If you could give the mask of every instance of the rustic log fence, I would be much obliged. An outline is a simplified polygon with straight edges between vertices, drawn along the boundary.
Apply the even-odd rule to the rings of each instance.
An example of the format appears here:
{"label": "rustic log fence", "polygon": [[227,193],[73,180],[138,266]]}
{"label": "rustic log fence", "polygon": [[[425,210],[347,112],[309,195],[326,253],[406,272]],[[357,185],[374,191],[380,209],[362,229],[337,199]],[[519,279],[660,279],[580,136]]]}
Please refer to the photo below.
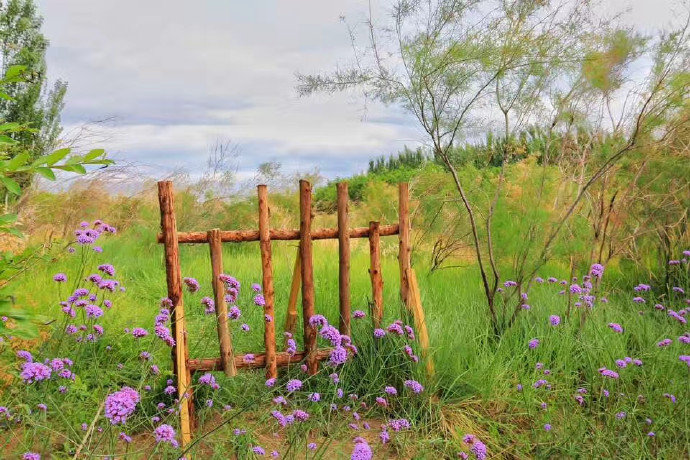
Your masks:
{"label": "rustic log fence", "polygon": [[[315,328],[309,326],[309,320],[315,314],[312,241],[324,239],[339,239],[339,331],[350,336],[351,309],[350,302],[350,238],[368,238],[370,253],[370,274],[372,289],[372,320],[375,327],[379,327],[383,317],[383,280],[381,270],[380,237],[398,235],[399,247],[400,295],[405,306],[413,318],[418,339],[425,357],[428,372],[433,373],[433,364],[427,355],[428,337],[416,277],[411,266],[409,199],[408,183],[399,184],[399,220],[397,224],[385,225],[372,221],[368,227],[349,227],[348,184],[344,182],[337,183],[337,228],[312,229],[312,192],[310,183],[302,179],[299,185],[300,209],[300,229],[270,229],[270,212],[267,186],[258,185],[259,230],[224,230],[214,229],[204,232],[178,232],[174,210],[174,194],[172,181],[158,182],[161,228],[158,240],[164,247],[168,298],[172,301],[171,316],[171,332],[176,342],[172,350],[173,369],[177,379],[178,397],[180,401],[180,427],[182,446],[189,445],[195,420],[193,398],[191,387],[192,373],[202,371],[222,371],[228,376],[233,376],[242,368],[265,368],[267,378],[276,378],[278,367],[304,361],[311,376],[318,371],[318,362],[329,357],[330,349],[317,349],[317,334]],[[226,289],[221,276],[223,272],[222,243],[259,241],[262,269],[262,285],[265,302],[264,313],[274,319],[275,306],[271,241],[299,240],[286,316],[285,331],[294,332],[298,317],[297,300],[301,286],[304,342],[304,349],[292,355],[276,351],[275,321],[264,321],[264,353],[255,353],[252,362],[244,361],[244,355],[236,355],[233,350],[231,333],[228,327],[228,307],[225,297]],[[216,358],[190,359],[187,343],[187,334],[182,292],[182,278],[179,254],[179,244],[209,244],[220,356]]]}

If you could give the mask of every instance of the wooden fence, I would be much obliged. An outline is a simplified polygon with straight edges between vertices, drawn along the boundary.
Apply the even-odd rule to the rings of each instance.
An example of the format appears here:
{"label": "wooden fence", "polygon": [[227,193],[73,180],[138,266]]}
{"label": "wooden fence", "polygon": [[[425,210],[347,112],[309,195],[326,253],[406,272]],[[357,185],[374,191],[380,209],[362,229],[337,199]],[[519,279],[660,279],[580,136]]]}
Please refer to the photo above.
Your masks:
{"label": "wooden fence", "polygon": [[[192,374],[198,371],[222,371],[228,376],[234,376],[239,368],[265,368],[267,378],[277,377],[277,367],[304,361],[311,376],[317,372],[319,361],[328,358],[331,350],[317,348],[317,330],[309,325],[309,320],[315,314],[312,241],[323,239],[339,239],[339,331],[350,336],[351,307],[350,302],[350,238],[369,238],[370,274],[372,290],[372,321],[377,328],[383,319],[383,284],[380,255],[380,237],[398,235],[399,249],[400,294],[403,302],[414,319],[418,339],[425,355],[428,348],[428,337],[415,274],[411,267],[409,196],[408,183],[399,184],[399,223],[387,225],[372,221],[368,227],[349,227],[348,184],[343,182],[337,184],[337,228],[312,229],[312,191],[309,182],[302,180],[299,185],[300,207],[300,229],[271,229],[267,186],[258,185],[259,230],[224,230],[214,229],[204,232],[178,232],[174,210],[174,195],[172,181],[158,182],[158,189],[162,230],[157,239],[164,247],[168,296],[173,305],[171,309],[171,332],[176,342],[172,350],[173,367],[177,380],[178,397],[180,401],[180,427],[182,447],[190,443],[192,427],[195,423],[193,397],[191,388]],[[276,351],[275,321],[264,321],[264,353],[254,353],[254,360],[247,362],[233,351],[232,336],[228,326],[228,310],[223,279],[222,243],[259,241],[262,267],[262,285],[265,302],[264,313],[274,319],[275,308],[271,244],[273,240],[300,240],[296,259],[286,319],[285,330],[293,333],[298,317],[296,303],[301,286],[304,342],[304,350],[293,354]],[[209,244],[220,356],[216,358],[190,359],[182,293],[182,278],[179,254],[179,244]],[[426,355],[428,372],[433,372],[432,360]]]}

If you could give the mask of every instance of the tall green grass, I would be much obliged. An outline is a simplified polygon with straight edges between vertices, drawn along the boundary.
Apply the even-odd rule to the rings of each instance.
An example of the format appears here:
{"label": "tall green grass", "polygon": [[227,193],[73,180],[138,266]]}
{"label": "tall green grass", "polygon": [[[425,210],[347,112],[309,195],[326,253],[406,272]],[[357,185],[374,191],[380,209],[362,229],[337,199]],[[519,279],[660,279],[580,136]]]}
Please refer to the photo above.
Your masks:
{"label": "tall green grass", "polygon": [[[531,310],[522,312],[516,324],[499,339],[492,334],[478,276],[473,267],[428,273],[422,260],[415,259],[436,372],[433,377],[425,376],[421,369],[395,360],[396,345],[385,351],[371,339],[367,319],[354,323],[360,354],[343,377],[346,392],[374,395],[389,383],[413,376],[423,381],[431,398],[401,402],[392,413],[414,420],[417,434],[398,447],[403,457],[436,458],[452,455],[462,447],[461,436],[471,432],[481,437],[494,455],[510,457],[569,457],[680,458],[690,452],[690,379],[687,366],[677,358],[690,349],[676,340],[687,329],[651,307],[651,299],[644,305],[634,304],[626,280],[614,276],[615,283],[608,283],[606,273],[600,294],[610,298],[586,315],[578,308],[566,319],[567,296],[559,295],[562,285],[538,284],[530,294]],[[162,247],[155,243],[155,230],[149,227],[133,227],[122,234],[102,240],[104,253],[95,256],[100,263],[112,263],[126,291],[118,295],[104,322],[107,339],[116,341],[112,351],[93,346],[96,375],[83,383],[83,393],[93,392],[94,406],[103,394],[116,388],[123,379],[122,372],[134,381],[147,367],[137,364],[137,355],[145,346],[122,335],[122,329],[140,326],[152,329],[160,300],[166,293]],[[233,345],[238,353],[263,351],[263,311],[252,304],[249,285],[262,279],[258,243],[224,244],[224,271],[243,282],[242,318],[233,325]],[[200,299],[211,295],[208,245],[184,246],[181,251],[182,276],[194,277],[203,284],[200,293],[184,295],[191,357],[211,357],[219,355],[214,318],[204,314]],[[72,279],[77,275],[71,256],[56,244],[53,261],[41,262],[14,284],[18,303],[49,318],[59,318],[58,298],[51,280],[53,274],[62,270]],[[337,325],[338,311],[337,245],[333,242],[315,242],[314,261],[317,311]],[[275,242],[273,248],[279,350],[296,250],[295,243]],[[251,400],[262,408],[263,373],[257,370],[229,380],[217,374],[223,392],[214,403],[241,406]],[[405,315],[398,298],[397,240],[384,241],[383,260],[385,324]],[[371,290],[368,272],[369,257],[364,245],[355,241],[351,266],[352,308],[368,311]],[[95,406],[64,411],[62,421],[53,421],[80,436],[76,426],[91,419]],[[643,360],[643,367],[620,369],[621,379],[607,382],[596,370],[603,366],[616,370],[615,360],[628,356]],[[226,431],[207,438],[204,447],[220,459],[230,444],[239,442]],[[324,413],[322,429],[332,430],[329,443],[354,436],[345,426],[330,423]],[[269,416],[249,410],[238,415],[238,422],[262,426],[271,421]],[[154,360],[163,368],[169,364],[169,349],[158,346]],[[567,269],[554,264],[540,275],[566,277]],[[531,388],[540,377],[549,380],[552,391]],[[332,398],[333,388],[323,383],[313,383],[315,389]],[[606,326],[610,322],[622,323],[626,333],[616,334]],[[655,344],[668,336],[675,340],[671,348],[658,348]],[[575,402],[578,388],[587,390],[584,407]],[[549,325],[548,316],[556,314],[564,320],[557,328]],[[536,350],[527,349],[528,340],[539,337],[541,344]],[[201,409],[202,420],[214,418],[210,410]],[[249,334],[238,330],[243,321],[251,326]],[[678,400],[674,405],[662,394],[673,393]],[[35,403],[28,391],[20,397]],[[542,428],[547,422],[554,427],[549,433]],[[301,320],[295,337],[301,342]],[[550,375],[535,367],[542,362]],[[124,372],[114,367],[117,362],[124,363]],[[298,375],[300,370],[294,365],[288,372]],[[618,419],[615,413],[626,412],[626,418]],[[5,362],[13,359],[8,352],[3,355]],[[79,401],[89,400],[84,393]],[[608,389],[610,397],[601,396]]]}

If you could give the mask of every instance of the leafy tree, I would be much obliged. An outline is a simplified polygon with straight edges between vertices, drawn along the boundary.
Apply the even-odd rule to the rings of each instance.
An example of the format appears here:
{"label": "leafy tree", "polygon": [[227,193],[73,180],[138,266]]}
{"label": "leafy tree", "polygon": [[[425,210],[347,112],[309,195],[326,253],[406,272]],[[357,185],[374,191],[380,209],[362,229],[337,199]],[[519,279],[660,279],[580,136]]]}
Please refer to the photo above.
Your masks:
{"label": "leafy tree", "polygon": [[[10,134],[12,138],[18,141],[9,151],[12,156],[27,151],[32,158],[47,154],[57,146],[57,141],[61,131],[60,116],[67,87],[66,83],[58,80],[49,88],[45,55],[48,45],[48,41],[41,31],[42,19],[33,0],[10,0],[0,5],[0,53],[3,75],[7,74],[10,68],[23,68],[23,79],[7,84],[4,89],[8,97],[0,99],[0,119],[8,123],[17,123],[27,128]],[[31,175],[24,175],[16,178],[20,184],[25,185],[30,181]]]}
{"label": "leafy tree", "polygon": [[[469,223],[470,236],[491,320],[496,334],[512,323],[520,310],[520,294],[529,289],[534,272],[550,258],[553,245],[592,187],[626,155],[659,140],[659,132],[675,128],[665,123],[690,89],[686,79],[674,86],[675,76],[688,67],[687,23],[670,35],[660,34],[644,52],[653,63],[638,86],[625,85],[625,72],[638,54],[643,40],[596,18],[591,2],[535,0],[439,0],[429,1],[401,0],[394,3],[387,22],[377,27],[370,12],[366,47],[352,46],[357,54],[353,65],[328,74],[298,75],[300,95],[361,88],[366,96],[405,109],[416,118],[436,159],[446,167]],[[567,187],[564,202],[553,220],[529,222],[515,209],[515,222],[524,232],[520,247],[514,248],[512,270],[518,284],[516,307],[512,312],[504,306],[500,312],[495,301],[501,277],[494,249],[493,219],[503,205],[505,166],[512,152],[512,137],[529,123],[546,127],[546,152],[552,152],[552,141],[579,141],[582,130],[590,129],[584,143],[570,142],[569,149],[558,149],[558,156],[571,152],[579,161],[572,164],[574,187]],[[452,155],[477,127],[491,128],[497,118],[503,121],[502,147],[498,156],[499,174],[495,180],[488,175],[484,178],[497,184],[486,192],[490,199],[471,200],[470,192],[478,175],[461,173]],[[625,91],[629,100],[617,118],[618,136],[606,136],[607,128],[601,124],[605,103]],[[589,152],[600,152],[599,158],[588,157]],[[541,186],[546,186],[548,174],[544,173]],[[602,136],[597,150],[590,148]],[[537,188],[536,197],[546,196]]]}

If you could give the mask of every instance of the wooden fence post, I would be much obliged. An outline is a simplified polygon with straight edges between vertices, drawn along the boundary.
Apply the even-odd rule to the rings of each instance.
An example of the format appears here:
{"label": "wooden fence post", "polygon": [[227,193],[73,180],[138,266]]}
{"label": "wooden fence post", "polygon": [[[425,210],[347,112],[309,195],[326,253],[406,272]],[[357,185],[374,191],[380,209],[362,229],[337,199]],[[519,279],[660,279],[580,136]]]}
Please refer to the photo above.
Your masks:
{"label": "wooden fence post", "polygon": [[349,223],[349,207],[348,182],[337,182],[337,204],[338,226],[339,254],[339,309],[340,313],[339,326],[340,333],[350,336],[350,314],[351,310],[350,299],[350,246]]}
{"label": "wooden fence post", "polygon": [[379,222],[371,221],[369,227],[370,267],[369,271],[371,280],[373,301],[372,318],[375,329],[379,327],[383,318],[383,282],[381,270],[380,251],[380,245]]}
{"label": "wooden fence post", "polygon": [[272,261],[269,219],[269,211],[268,194],[266,185],[260,185],[257,187],[258,193],[259,219],[260,244],[262,267],[262,276],[263,294],[265,303],[264,308],[265,317],[264,326],[264,337],[266,360],[266,379],[277,378],[276,349],[274,305],[274,291]]}
{"label": "wooden fence post", "polygon": [[212,270],[212,286],[214,294],[214,298],[217,324],[217,330],[220,348],[220,356],[222,365],[225,375],[231,377],[236,375],[236,370],[231,335],[228,326],[228,312],[227,303],[225,299],[225,287],[223,282],[220,277],[223,272],[222,249],[222,245],[219,228],[208,231],[207,235],[209,244]]}
{"label": "wooden fence post", "polygon": [[409,184],[405,183],[399,183],[399,255],[398,255],[400,270],[400,292],[403,303],[409,309],[411,305],[410,292],[410,285],[411,255],[410,232],[409,205]]}
{"label": "wooden fence post", "polygon": [[433,376],[435,372],[434,364],[429,349],[430,345],[424,311],[421,301],[421,294],[419,288],[415,271],[411,268],[410,273],[410,291],[411,309],[413,316],[417,338],[422,352],[422,357],[424,358],[428,375]]}
{"label": "wooden fence post", "polygon": [[187,364],[188,359],[187,336],[182,295],[182,281],[177,234],[176,220],[174,212],[174,195],[172,181],[160,181],[158,185],[158,190],[161,219],[161,229],[163,237],[168,295],[173,305],[171,311],[171,331],[176,343],[172,350],[174,369],[177,379],[178,398],[180,402],[180,424],[181,444],[183,448],[191,442],[191,430],[194,417],[194,408],[190,385],[191,381],[191,374]]}
{"label": "wooden fence post", "polygon": [[313,268],[312,241],[311,235],[312,203],[311,187],[309,182],[305,180],[300,180],[300,247],[302,290],[303,322],[304,334],[304,349],[309,375],[313,375],[317,372],[318,364],[316,357],[317,333],[315,328],[310,325],[310,320],[314,313],[314,291]]}
{"label": "wooden fence post", "polygon": [[[297,302],[300,291],[301,283],[301,259],[299,247],[298,249],[295,260],[292,279],[285,325],[284,331],[294,335],[298,317],[297,306]],[[287,345],[287,336],[286,338],[286,347]]]}

